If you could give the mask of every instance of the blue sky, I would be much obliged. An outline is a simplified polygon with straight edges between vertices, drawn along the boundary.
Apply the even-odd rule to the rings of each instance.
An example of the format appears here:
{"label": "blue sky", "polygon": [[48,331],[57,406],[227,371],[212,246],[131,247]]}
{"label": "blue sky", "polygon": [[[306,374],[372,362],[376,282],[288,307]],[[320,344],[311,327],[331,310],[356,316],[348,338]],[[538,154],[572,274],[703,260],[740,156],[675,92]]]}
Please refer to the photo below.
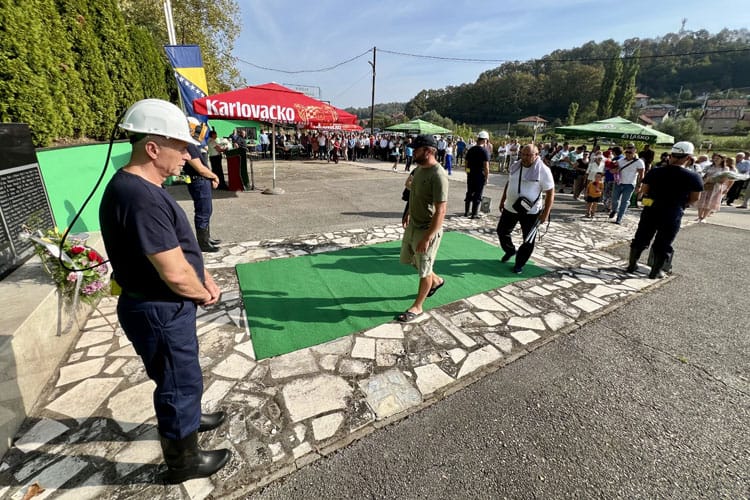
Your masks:
{"label": "blue sky", "polygon": [[341,0],[298,1],[240,0],[240,13],[236,18],[243,28],[235,44],[234,56],[258,66],[289,71],[311,70],[329,67],[369,51],[366,55],[330,71],[291,74],[261,69],[240,61],[238,68],[249,84],[274,82],[320,88],[320,98],[340,107],[362,107],[370,105],[372,76],[370,64],[372,46],[378,47],[375,103],[408,101],[423,89],[434,89],[475,81],[479,74],[500,64],[432,60],[385,53],[381,50],[433,56],[501,60],[525,60],[544,56],[554,50],[572,48],[593,40],[598,42],[611,38],[619,42],[629,38],[650,38],[679,30],[682,18],[687,18],[686,29],[717,32],[724,28],[737,29],[750,26],[750,9],[746,0],[535,0],[475,1],[453,0],[383,0],[366,2]]}

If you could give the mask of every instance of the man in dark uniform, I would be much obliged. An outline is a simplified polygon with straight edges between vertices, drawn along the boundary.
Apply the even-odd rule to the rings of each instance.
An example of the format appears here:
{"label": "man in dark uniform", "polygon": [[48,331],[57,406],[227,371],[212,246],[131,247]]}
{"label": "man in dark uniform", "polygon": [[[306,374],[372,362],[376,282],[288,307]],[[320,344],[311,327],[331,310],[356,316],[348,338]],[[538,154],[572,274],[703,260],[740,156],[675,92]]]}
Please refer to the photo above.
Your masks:
{"label": "man in dark uniform", "polygon": [[178,107],[156,98],[136,102],[125,114],[120,127],[129,133],[132,150],[130,161],[112,177],[102,197],[99,215],[103,240],[114,271],[113,277],[122,289],[117,308],[118,319],[126,335],[143,361],[148,375],[156,384],[153,398],[163,453],[168,469],[166,479],[172,483],[209,476],[225,465],[230,455],[229,450],[202,451],[198,447],[197,433],[218,427],[225,419],[224,412],[201,415],[201,399],[203,388],[196,331],[196,306],[208,306],[218,302],[221,291],[204,267],[201,252],[185,213],[161,185],[167,177],[179,174],[183,165],[190,157],[187,151],[188,144],[198,144],[191,136],[187,120]]}
{"label": "man in dark uniform", "polygon": [[471,219],[476,218],[479,206],[481,202],[484,188],[488,181],[489,175],[489,162],[490,158],[489,153],[485,147],[489,138],[489,134],[485,131],[481,131],[478,135],[476,144],[467,151],[465,155],[467,180],[467,190],[465,198],[465,208],[464,217],[469,216],[469,209],[471,203]]}
{"label": "man in dark uniform", "polygon": [[636,271],[640,255],[649,245],[652,239],[653,264],[649,276],[652,279],[663,276],[662,269],[671,258],[673,251],[672,244],[679,230],[684,208],[696,202],[703,190],[703,182],[699,175],[684,167],[689,161],[694,151],[694,145],[686,140],[673,145],[667,166],[650,170],[642,180],[641,193],[643,197],[643,209],[636,232],[632,241],[627,272],[632,273]]}
{"label": "man in dark uniform", "polygon": [[[194,223],[199,246],[202,252],[216,252],[220,249],[214,245],[221,242],[210,237],[210,218],[212,214],[212,189],[216,189],[219,184],[219,178],[209,167],[205,162],[197,145],[187,144],[188,151],[190,158],[185,164],[183,170],[192,179],[187,188],[194,204]],[[191,117],[187,119],[191,125],[191,131],[199,124],[195,118]]]}

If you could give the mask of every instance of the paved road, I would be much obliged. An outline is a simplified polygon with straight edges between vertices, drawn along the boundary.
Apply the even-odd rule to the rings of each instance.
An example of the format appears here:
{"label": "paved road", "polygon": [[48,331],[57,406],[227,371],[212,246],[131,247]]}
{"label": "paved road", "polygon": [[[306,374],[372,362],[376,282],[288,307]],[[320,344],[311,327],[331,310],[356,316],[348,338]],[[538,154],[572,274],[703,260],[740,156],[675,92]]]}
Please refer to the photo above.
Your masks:
{"label": "paved road", "polygon": [[[502,498],[608,497],[627,498],[750,498],[750,372],[747,359],[750,349],[750,334],[746,306],[750,260],[747,250],[749,214],[729,209],[715,216],[713,223],[690,226],[679,235],[674,279],[652,292],[513,363],[447,399],[311,465],[256,494],[253,498]],[[390,199],[399,186],[392,173],[374,169],[363,182],[364,205]],[[559,213],[576,213],[575,203],[562,199]],[[331,186],[349,174],[321,177],[320,182]],[[382,223],[378,209],[363,209],[377,214],[370,223]],[[333,193],[330,187],[319,187],[315,192]],[[275,203],[283,197],[272,197],[262,203]],[[612,251],[625,255],[625,245]],[[401,206],[396,197],[394,213]],[[302,209],[300,218],[310,216]]]}
{"label": "paved road", "polygon": [[[296,236],[308,233],[316,233],[385,225],[400,221],[404,205],[401,196],[406,176],[401,165],[397,173],[391,170],[391,163],[372,160],[354,164],[343,162],[336,164],[319,161],[294,162],[280,161],[277,165],[277,186],[285,190],[284,195],[263,195],[260,191],[272,185],[272,169],[270,161],[256,162],[254,170],[258,190],[239,193],[214,191],[214,214],[211,221],[212,236],[222,238],[231,235],[234,241],[247,241]],[[452,214],[464,213],[465,173],[457,170],[452,178],[448,210]],[[493,209],[497,210],[505,175],[491,174],[491,183],[484,194],[493,198]],[[184,185],[168,188],[191,217],[193,212],[192,203]]]}

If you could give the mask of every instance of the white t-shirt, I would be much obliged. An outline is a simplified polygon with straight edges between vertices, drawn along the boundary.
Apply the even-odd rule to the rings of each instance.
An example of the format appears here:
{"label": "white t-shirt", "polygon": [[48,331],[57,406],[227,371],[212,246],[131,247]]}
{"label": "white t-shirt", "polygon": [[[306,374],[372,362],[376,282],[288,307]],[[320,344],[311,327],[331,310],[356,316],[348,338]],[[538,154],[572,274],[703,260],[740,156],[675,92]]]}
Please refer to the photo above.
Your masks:
{"label": "white t-shirt", "polygon": [[[523,170],[523,176],[521,180],[520,196],[524,197],[531,201],[537,200],[536,203],[528,213],[533,214],[539,213],[543,206],[542,193],[554,188],[554,180],[550,169],[538,158],[535,165],[527,169],[521,167],[521,162],[519,161],[513,164],[510,169],[511,172],[508,180],[505,203],[503,208],[508,211],[514,213],[513,205],[519,197],[518,187],[519,185],[519,175]],[[538,175],[534,175],[529,170],[536,170]]]}
{"label": "white t-shirt", "polygon": [[591,158],[587,170],[587,180],[591,181],[595,180],[596,173],[604,173],[604,161],[603,157],[596,156]]}
{"label": "white t-shirt", "polygon": [[[642,171],[645,170],[645,165],[642,160],[637,158],[636,158],[631,165],[631,159],[623,158],[618,161],[618,166],[620,170],[620,184],[627,184],[636,185],[637,181],[638,171]],[[629,165],[625,168],[622,168],[626,165]]]}

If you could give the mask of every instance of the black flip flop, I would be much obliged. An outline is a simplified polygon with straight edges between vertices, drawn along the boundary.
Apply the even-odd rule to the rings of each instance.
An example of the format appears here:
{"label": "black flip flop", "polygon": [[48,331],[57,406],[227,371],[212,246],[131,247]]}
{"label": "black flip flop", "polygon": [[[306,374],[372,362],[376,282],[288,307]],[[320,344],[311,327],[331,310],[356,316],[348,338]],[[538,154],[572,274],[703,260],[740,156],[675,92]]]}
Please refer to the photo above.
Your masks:
{"label": "black flip flop", "polygon": [[414,320],[422,314],[420,313],[418,314],[407,310],[396,317],[397,321],[404,323],[410,322]]}
{"label": "black flip flop", "polygon": [[443,279],[443,280],[440,284],[436,286],[431,288],[427,295],[427,297],[430,297],[436,293],[445,283],[445,279]]}

